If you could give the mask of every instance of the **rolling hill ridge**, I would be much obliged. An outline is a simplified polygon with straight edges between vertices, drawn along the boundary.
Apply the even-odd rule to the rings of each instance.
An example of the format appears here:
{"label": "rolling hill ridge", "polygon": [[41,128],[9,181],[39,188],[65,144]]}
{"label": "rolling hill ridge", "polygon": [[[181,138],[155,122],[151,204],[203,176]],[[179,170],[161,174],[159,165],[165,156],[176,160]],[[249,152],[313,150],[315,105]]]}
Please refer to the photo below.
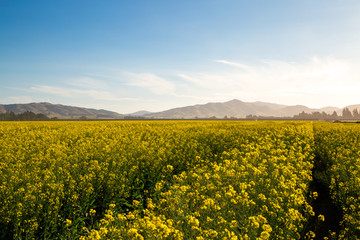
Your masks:
{"label": "rolling hill ridge", "polygon": [[[227,102],[207,103],[208,104],[190,106],[172,109],[156,113],[144,115],[145,117],[169,119],[174,118],[182,118],[186,119],[193,118],[207,118],[214,117],[218,118],[229,117],[244,118],[248,115],[250,115],[280,117],[291,117],[302,112],[308,113],[317,112],[321,112],[323,111],[329,114],[335,111],[338,113],[342,112],[340,108],[332,107],[327,107],[319,109],[314,109],[301,105],[292,106],[263,102],[245,102],[235,99]],[[356,106],[360,106],[360,105],[353,105]]]}
{"label": "rolling hill ridge", "polygon": [[[331,115],[334,111],[340,115],[343,109],[330,106],[318,109],[312,108],[302,105],[291,106],[287,105],[263,102],[246,102],[235,99],[233,100],[225,102],[212,102],[204,104],[200,104],[170,109],[165,111],[157,112],[140,111],[128,114],[122,114],[111,111],[101,109],[101,110],[56,104],[52,104],[47,102],[23,104],[0,104],[0,113],[9,112],[13,112],[17,114],[29,111],[36,113],[36,114],[41,113],[50,118],[55,117],[61,119],[77,119],[85,117],[89,119],[121,119],[134,117],[138,118],[161,119],[183,119],[206,118],[222,118],[227,117],[244,118],[249,115],[252,115],[268,117],[292,117],[302,112],[308,113],[317,112],[324,112]],[[360,110],[360,104],[358,105],[352,105],[346,106],[351,112],[355,109]]]}
{"label": "rolling hill ridge", "polygon": [[40,103],[18,104],[0,105],[0,112],[3,113],[7,111],[16,113],[17,114],[29,111],[36,113],[36,114],[41,113],[51,118],[55,117],[61,119],[77,119],[83,117],[90,119],[119,119],[123,118],[123,115],[115,112],[104,110],[98,110],[94,109],[77,107],[69,106],[58,104],[53,104],[45,102]]}

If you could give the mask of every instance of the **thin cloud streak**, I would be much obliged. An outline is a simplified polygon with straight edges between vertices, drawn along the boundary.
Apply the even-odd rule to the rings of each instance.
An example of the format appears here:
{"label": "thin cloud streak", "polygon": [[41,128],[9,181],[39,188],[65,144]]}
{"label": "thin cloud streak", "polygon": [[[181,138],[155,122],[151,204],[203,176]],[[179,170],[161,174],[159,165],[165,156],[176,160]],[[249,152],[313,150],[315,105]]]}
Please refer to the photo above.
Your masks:
{"label": "thin cloud streak", "polygon": [[229,61],[225,60],[215,60],[215,62],[220,63],[226,64],[232,66],[246,70],[249,70],[247,71],[251,70],[251,67],[248,66],[243,64]]}
{"label": "thin cloud streak", "polygon": [[4,104],[23,103],[28,103],[35,102],[35,101],[32,97],[28,96],[8,96],[10,97],[2,98],[1,97],[0,101]]}
{"label": "thin cloud streak", "polygon": [[75,78],[68,80],[70,81],[65,82],[69,85],[82,88],[91,89],[100,89],[107,88],[110,86],[104,81],[103,81],[90,77],[85,76],[83,77]]}
{"label": "thin cloud streak", "polygon": [[150,73],[131,73],[127,72],[129,73],[123,73],[123,74],[128,80],[127,85],[130,86],[140,87],[145,89],[155,94],[159,95],[163,95],[172,94],[175,92],[176,88],[175,84],[169,81],[154,74]]}
{"label": "thin cloud streak", "polygon": [[38,85],[40,86],[36,86],[29,88],[33,91],[35,91],[50,94],[64,97],[68,98],[72,98],[89,97],[93,99],[99,100],[112,101],[133,101],[140,100],[137,98],[121,98],[116,96],[112,93],[107,91],[87,90],[72,89],[70,88],[56,87],[52,86]]}

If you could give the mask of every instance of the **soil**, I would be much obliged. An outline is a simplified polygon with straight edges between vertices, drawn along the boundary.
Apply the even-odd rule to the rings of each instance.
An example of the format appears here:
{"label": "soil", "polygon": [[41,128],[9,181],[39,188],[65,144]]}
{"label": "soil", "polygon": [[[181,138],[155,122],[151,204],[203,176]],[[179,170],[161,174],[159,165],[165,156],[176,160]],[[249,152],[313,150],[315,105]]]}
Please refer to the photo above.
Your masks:
{"label": "soil", "polygon": [[[315,213],[315,216],[310,218],[306,228],[304,232],[305,234],[310,231],[313,231],[316,235],[314,239],[317,240],[323,240],[325,236],[330,239],[330,232],[334,232],[338,233],[340,229],[340,223],[343,218],[343,214],[341,210],[332,200],[329,187],[326,183],[327,181],[318,176],[326,176],[326,172],[330,165],[328,160],[316,156],[314,161],[314,167],[312,171],[313,179],[310,185],[309,190],[312,192],[317,192],[318,196],[311,204]],[[325,217],[325,221],[321,221],[317,216],[322,215]]]}
{"label": "soil", "polygon": [[[317,179],[313,180],[312,185],[313,191],[317,191],[318,195],[317,199],[313,203],[313,209],[315,213],[315,217],[312,218],[312,223],[313,231],[316,235],[315,240],[322,239],[325,237],[330,237],[330,232],[338,232],[340,229],[340,223],[342,220],[342,211],[334,204],[330,194],[329,187]],[[325,216],[325,221],[322,221],[317,218],[320,214]]]}

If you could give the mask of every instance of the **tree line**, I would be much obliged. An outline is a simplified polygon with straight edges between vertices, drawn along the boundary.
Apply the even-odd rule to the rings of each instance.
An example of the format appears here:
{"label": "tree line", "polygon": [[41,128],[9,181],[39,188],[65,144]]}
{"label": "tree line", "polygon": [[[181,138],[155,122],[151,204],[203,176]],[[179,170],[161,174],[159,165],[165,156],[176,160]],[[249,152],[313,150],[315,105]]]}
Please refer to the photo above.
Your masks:
{"label": "tree line", "polygon": [[294,116],[294,119],[308,119],[327,120],[360,120],[360,115],[358,109],[353,109],[353,111],[350,111],[347,107],[342,110],[342,114],[340,115],[338,115],[336,111],[332,111],[334,112],[332,114],[328,114],[324,112],[319,112],[305,113],[303,110],[303,112],[299,114]]}
{"label": "tree line", "polygon": [[277,119],[282,120],[280,119],[293,120],[324,120],[328,121],[341,120],[360,120],[360,114],[357,108],[352,111],[350,111],[347,107],[342,110],[342,112],[340,116],[336,111],[333,111],[333,113],[329,114],[323,111],[324,112],[317,112],[307,113],[303,111],[300,113],[291,117],[269,117],[265,116],[249,115],[246,116],[246,119],[252,120],[271,119]]}
{"label": "tree line", "polygon": [[44,121],[53,120],[55,119],[51,119],[45,115],[41,113],[36,114],[30,111],[25,111],[27,112],[17,114],[13,112],[9,111],[8,111],[4,113],[0,113],[0,121]]}

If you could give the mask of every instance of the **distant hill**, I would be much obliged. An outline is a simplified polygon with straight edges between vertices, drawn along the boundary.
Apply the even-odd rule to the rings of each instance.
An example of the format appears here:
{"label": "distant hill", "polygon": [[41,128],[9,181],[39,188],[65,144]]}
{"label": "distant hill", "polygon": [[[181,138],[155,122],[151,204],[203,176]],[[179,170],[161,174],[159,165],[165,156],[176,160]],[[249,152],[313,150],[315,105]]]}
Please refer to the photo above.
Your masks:
{"label": "distant hill", "polygon": [[[29,111],[36,113],[36,114],[41,113],[50,118],[56,117],[60,119],[77,119],[86,117],[88,119],[124,119],[139,118],[172,119],[213,118],[211,117],[222,118],[226,117],[244,118],[249,115],[252,115],[268,117],[292,117],[302,112],[308,113],[317,112],[325,112],[328,114],[332,114],[335,110],[339,116],[342,112],[342,109],[330,106],[318,109],[311,108],[301,105],[290,106],[281,104],[262,102],[244,102],[234,98],[233,100],[225,102],[214,102],[170,109],[165,111],[153,113],[144,110],[128,114],[120,114],[115,112],[104,110],[100,110],[55,104],[44,102],[40,103],[18,104],[12,104],[4,105],[0,104],[0,113],[11,111],[17,114]],[[360,104],[358,105],[350,105],[346,107],[351,111],[356,108],[360,111]]]}
{"label": "distant hill", "polygon": [[142,111],[138,111],[133,113],[126,114],[126,115],[131,116],[135,116],[139,117],[137,116],[142,116],[150,114],[153,114],[153,112],[146,111],[144,110],[140,110]]}
{"label": "distant hill", "polygon": [[37,114],[41,113],[45,115],[50,118],[56,117],[60,119],[76,119],[85,117],[89,119],[121,119],[125,117],[123,115],[115,112],[104,110],[98,110],[94,109],[77,107],[69,106],[58,104],[53,104],[45,102],[40,103],[18,104],[12,104],[4,105],[0,104],[0,112],[3,113],[7,111],[13,112],[17,114],[25,112],[30,111]]}
{"label": "distant hill", "polygon": [[174,119],[208,118],[214,117],[218,118],[229,117],[244,118],[249,115],[280,117],[291,117],[304,111],[306,113],[319,112],[323,111],[330,114],[334,111],[340,114],[341,109],[334,107],[327,107],[319,109],[314,109],[301,105],[292,106],[263,102],[245,102],[236,99],[226,102],[209,103],[205,104],[182,107],[145,115],[146,117],[153,118],[169,119],[176,118]]}
{"label": "distant hill", "polygon": [[[338,114],[341,113],[342,109],[336,107],[329,106],[325,107],[324,107],[318,110],[323,111],[329,114],[334,112],[334,111],[338,113]],[[359,108],[360,110],[360,106],[359,104]]]}

